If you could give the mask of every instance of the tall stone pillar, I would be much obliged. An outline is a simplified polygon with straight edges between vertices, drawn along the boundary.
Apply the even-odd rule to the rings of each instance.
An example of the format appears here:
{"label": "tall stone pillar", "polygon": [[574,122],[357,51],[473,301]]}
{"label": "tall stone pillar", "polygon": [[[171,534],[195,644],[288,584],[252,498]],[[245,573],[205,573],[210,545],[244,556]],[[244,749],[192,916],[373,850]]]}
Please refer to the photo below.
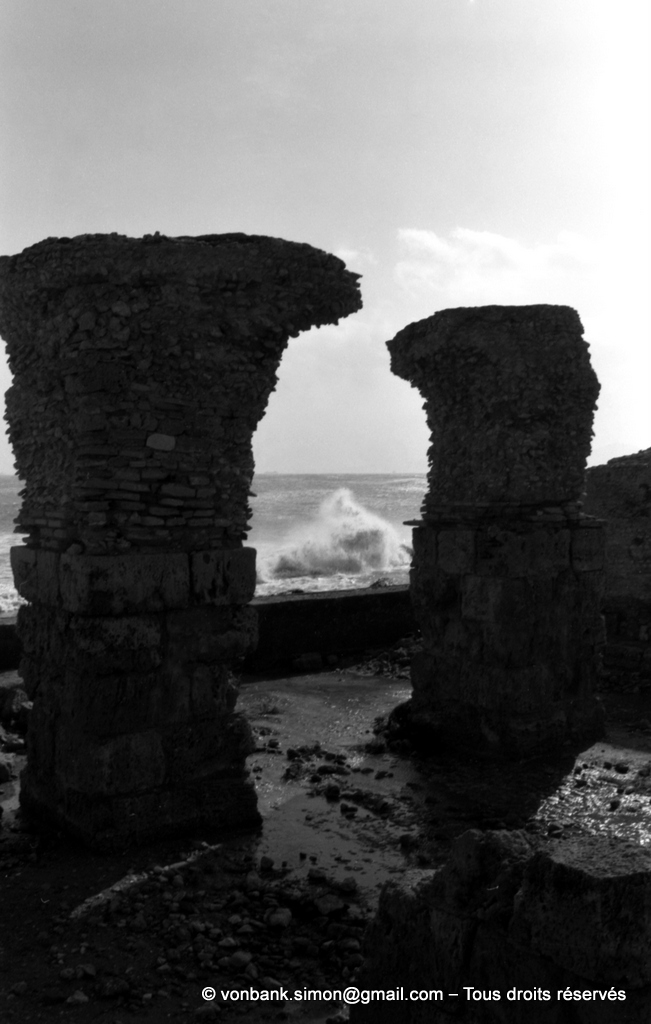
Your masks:
{"label": "tall stone pillar", "polygon": [[411,594],[423,638],[423,651],[412,666],[413,697],[394,713],[394,722],[443,743],[510,754],[533,752],[572,738],[598,735],[601,718],[594,691],[603,632],[600,605],[603,583],[603,532],[601,522],[581,514],[580,505],[594,409],[599,390],[577,312],[565,306],[451,308],[407,327],[388,343],[394,372],[421,390],[431,433],[429,490],[415,528]]}
{"label": "tall stone pillar", "polygon": [[21,800],[25,810],[53,819],[95,847],[147,840],[200,827],[222,829],[258,823],[255,793],[244,765],[252,746],[249,725],[234,710],[237,696],[230,667],[255,643],[256,619],[248,605],[255,588],[255,550],[243,547],[250,511],[247,500],[253,471],[252,434],[263,415],[287,339],[315,325],[330,323],[362,307],[357,280],[339,259],[306,245],[247,235],[133,239],[115,234],[49,239],[0,262],[0,330],[7,344],[14,383],[7,395],[7,418],[19,476],[26,482],[17,528],[28,536],[11,554],[16,587],[29,604],[20,609],[18,626],[24,652],[21,673],[33,703]]}

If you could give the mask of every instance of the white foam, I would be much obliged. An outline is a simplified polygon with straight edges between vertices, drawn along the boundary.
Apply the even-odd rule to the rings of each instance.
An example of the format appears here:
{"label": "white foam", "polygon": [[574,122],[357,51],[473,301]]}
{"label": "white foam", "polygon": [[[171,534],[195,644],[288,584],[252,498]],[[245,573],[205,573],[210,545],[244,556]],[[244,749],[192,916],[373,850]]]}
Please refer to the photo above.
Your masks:
{"label": "white foam", "polygon": [[9,583],[0,583],[0,615],[6,615],[15,613],[21,605],[26,603],[18,594],[14,587]]}
{"label": "white foam", "polygon": [[310,522],[293,530],[280,549],[259,552],[259,583],[264,584],[276,580],[302,580],[319,577],[347,577],[348,586],[354,585],[355,578],[408,568],[411,558],[411,549],[392,524],[362,506],[348,489],[340,488],[324,499],[315,518]]}

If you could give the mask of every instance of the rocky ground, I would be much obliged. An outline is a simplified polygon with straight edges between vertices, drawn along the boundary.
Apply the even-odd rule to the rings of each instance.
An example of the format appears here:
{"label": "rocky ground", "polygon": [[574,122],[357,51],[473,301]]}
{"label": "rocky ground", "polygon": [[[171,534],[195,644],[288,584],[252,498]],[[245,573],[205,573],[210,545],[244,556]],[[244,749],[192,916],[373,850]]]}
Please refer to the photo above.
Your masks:
{"label": "rocky ground", "polygon": [[[651,695],[645,691],[603,693],[609,726],[608,742],[579,753],[569,749],[552,758],[500,765],[419,755],[405,747],[388,749],[377,723],[409,693],[408,672],[413,640],[385,652],[371,652],[362,662],[315,675],[279,680],[245,680],[240,702],[253,724],[258,746],[250,761],[265,825],[259,836],[229,836],[217,845],[206,836],[108,856],[91,855],[56,833],[29,826],[16,815],[16,777],[25,756],[22,734],[29,710],[4,698],[6,727],[1,731],[0,796],[6,807],[0,834],[0,1020],[18,1024],[72,1019],[81,1024],[217,1020],[337,1021],[341,1010],[335,1000],[282,997],[315,989],[338,990],[353,982],[362,958],[362,938],[384,880],[407,869],[426,871],[444,862],[451,840],[468,828],[524,828],[544,836],[573,835],[597,816],[616,832],[648,841],[651,764]],[[206,986],[217,990],[214,1001],[201,997]]]}

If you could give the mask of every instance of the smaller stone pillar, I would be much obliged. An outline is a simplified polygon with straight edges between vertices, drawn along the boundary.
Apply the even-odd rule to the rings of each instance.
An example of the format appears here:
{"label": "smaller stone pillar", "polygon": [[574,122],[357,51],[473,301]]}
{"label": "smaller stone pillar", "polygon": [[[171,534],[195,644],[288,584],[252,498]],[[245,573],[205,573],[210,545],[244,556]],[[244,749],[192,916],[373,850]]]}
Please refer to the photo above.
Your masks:
{"label": "smaller stone pillar", "polygon": [[606,624],[606,645],[604,649],[604,676],[615,686],[651,686],[651,448],[633,454],[612,459],[604,465],[591,467],[586,474],[585,511],[606,521],[606,578],[603,608]]}
{"label": "smaller stone pillar", "polygon": [[603,524],[582,514],[579,501],[584,485],[585,461],[590,449],[592,418],[599,385],[590,363],[578,314],[568,307],[542,306],[447,309],[402,330],[389,344],[393,371],[421,390],[431,433],[429,490],[413,535],[412,601],[423,636],[423,652],[412,665],[413,698],[394,713],[394,721],[444,743],[515,755],[541,749],[573,737],[595,736],[600,730],[600,711],[594,692],[603,633],[600,604],[603,581]]}
{"label": "smaller stone pillar", "polygon": [[34,703],[28,736],[28,763],[22,777],[21,806],[37,817],[51,819],[94,847],[121,846],[199,829],[224,830],[259,825],[256,796],[244,763],[253,746],[249,723],[235,712],[237,693],[231,670],[256,641],[256,616],[247,606],[255,590],[255,551],[243,546],[251,511],[247,501],[253,472],[252,435],[265,410],[287,340],[312,326],[330,323],[362,307],[357,279],[338,258],[304,244],[238,234],[175,239],[155,235],[136,240],[115,234],[45,240],[16,256],[0,258],[0,329],[7,343],[14,383],[7,395],[7,417],[19,475],[26,483],[18,522],[27,542],[11,551],[16,588],[29,603],[19,611],[18,626],[24,654],[19,671]]}

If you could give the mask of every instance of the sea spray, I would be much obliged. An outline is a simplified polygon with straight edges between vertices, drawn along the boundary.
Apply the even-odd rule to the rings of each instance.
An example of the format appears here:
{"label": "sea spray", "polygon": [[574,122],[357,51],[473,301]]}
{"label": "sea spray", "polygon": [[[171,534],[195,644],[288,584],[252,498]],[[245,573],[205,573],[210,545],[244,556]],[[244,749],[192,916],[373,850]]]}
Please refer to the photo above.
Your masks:
{"label": "sea spray", "polygon": [[285,540],[281,549],[267,556],[260,566],[262,583],[272,578],[285,580],[324,577],[363,577],[370,573],[387,572],[408,567],[412,552],[393,525],[362,506],[348,488],[339,488],[324,499],[315,518],[303,526],[295,528]]}
{"label": "sea spray", "polygon": [[20,538],[14,532],[0,532],[0,616],[15,615],[21,605],[26,603],[18,594],[15,588],[10,563],[10,548],[20,543]]}

